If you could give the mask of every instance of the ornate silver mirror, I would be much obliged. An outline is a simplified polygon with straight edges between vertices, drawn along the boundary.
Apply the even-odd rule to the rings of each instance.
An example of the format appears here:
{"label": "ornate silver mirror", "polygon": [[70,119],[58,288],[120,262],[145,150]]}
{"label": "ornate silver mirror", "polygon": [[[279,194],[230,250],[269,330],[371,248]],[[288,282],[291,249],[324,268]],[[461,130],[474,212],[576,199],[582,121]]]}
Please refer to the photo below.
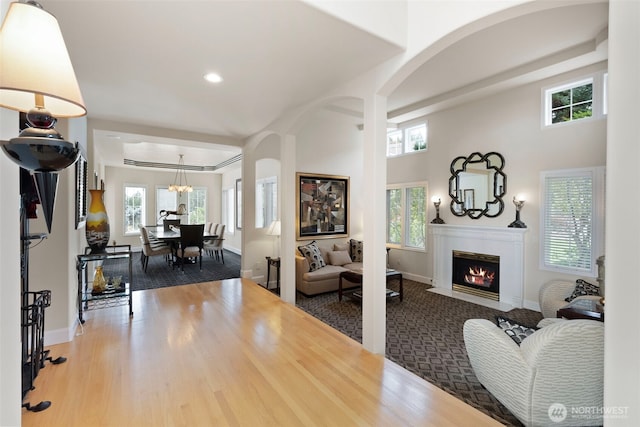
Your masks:
{"label": "ornate silver mirror", "polygon": [[496,152],[490,152],[484,155],[475,151],[467,157],[461,156],[456,158],[452,161],[450,169],[452,175],[449,181],[449,193],[452,199],[450,204],[451,212],[457,216],[468,216],[473,219],[477,219],[483,216],[490,217],[496,217],[504,211],[504,203],[502,199],[506,192],[506,176],[503,172],[504,164],[504,159],[502,155]]}

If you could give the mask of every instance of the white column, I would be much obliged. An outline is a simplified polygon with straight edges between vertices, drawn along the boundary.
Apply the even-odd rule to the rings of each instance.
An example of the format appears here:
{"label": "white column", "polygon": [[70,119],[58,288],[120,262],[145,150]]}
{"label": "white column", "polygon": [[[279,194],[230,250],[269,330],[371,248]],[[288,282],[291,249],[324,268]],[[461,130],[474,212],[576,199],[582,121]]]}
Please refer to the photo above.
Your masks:
{"label": "white column", "polygon": [[295,179],[296,173],[295,169],[296,163],[296,138],[292,135],[285,135],[281,140],[280,148],[281,170],[281,178],[279,194],[281,210],[281,231],[280,242],[281,246],[280,250],[281,266],[281,298],[288,303],[295,305],[296,288],[295,265],[295,219],[296,199],[295,201],[296,184]]}
{"label": "white column", "polygon": [[363,197],[366,202],[366,213],[364,217],[364,248],[363,259],[364,263],[363,298],[363,344],[364,348],[374,353],[385,354],[386,334],[386,226],[386,122],[386,97],[374,95],[365,99],[364,128],[364,134]]}
{"label": "white column", "polygon": [[640,325],[640,287],[634,279],[637,275],[640,252],[640,200],[635,196],[640,188],[640,123],[638,119],[637,103],[640,96],[638,81],[640,77],[640,1],[611,0],[609,6],[609,68],[607,143],[606,242],[605,260],[606,270],[605,372],[604,385],[604,403],[606,409],[628,409],[626,413],[615,417],[605,417],[605,426],[640,426],[640,335],[637,330]]}

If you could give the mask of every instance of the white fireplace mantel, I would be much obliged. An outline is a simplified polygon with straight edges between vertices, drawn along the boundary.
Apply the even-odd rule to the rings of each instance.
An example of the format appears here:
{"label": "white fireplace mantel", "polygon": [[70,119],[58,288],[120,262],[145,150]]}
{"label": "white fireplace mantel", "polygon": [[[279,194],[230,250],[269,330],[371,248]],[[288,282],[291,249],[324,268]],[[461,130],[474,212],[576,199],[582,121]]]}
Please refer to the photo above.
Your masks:
{"label": "white fireplace mantel", "polygon": [[[516,228],[485,226],[436,224],[430,224],[429,230],[433,237],[434,271],[431,291],[505,311],[523,307],[524,293],[524,239],[527,228]],[[459,292],[452,290],[452,252],[455,250],[485,254],[496,255],[500,257],[500,295],[499,302],[488,299]]]}

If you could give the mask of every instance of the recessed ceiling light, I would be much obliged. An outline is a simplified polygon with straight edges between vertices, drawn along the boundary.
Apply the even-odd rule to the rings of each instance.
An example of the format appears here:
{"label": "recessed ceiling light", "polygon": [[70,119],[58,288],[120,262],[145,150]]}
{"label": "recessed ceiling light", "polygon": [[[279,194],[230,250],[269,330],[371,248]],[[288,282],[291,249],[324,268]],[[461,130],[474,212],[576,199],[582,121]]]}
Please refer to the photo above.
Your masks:
{"label": "recessed ceiling light", "polygon": [[218,83],[222,82],[223,79],[222,78],[219,74],[215,73],[208,73],[204,76],[205,80],[206,80],[212,83]]}

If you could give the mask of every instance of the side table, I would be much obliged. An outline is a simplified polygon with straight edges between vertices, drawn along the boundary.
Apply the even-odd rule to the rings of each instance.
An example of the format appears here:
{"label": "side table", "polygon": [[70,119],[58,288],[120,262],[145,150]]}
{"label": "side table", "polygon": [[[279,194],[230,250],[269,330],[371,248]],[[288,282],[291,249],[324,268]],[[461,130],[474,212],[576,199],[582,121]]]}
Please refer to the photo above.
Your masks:
{"label": "side table", "polygon": [[557,312],[557,318],[595,320],[604,322],[604,306],[596,300],[590,299],[575,299],[567,305],[561,308]]}
{"label": "side table", "polygon": [[267,280],[265,286],[266,289],[269,289],[270,275],[271,267],[274,267],[276,270],[276,291],[279,291],[280,287],[280,268],[281,262],[280,258],[272,258],[268,256],[266,257],[267,263]]}

